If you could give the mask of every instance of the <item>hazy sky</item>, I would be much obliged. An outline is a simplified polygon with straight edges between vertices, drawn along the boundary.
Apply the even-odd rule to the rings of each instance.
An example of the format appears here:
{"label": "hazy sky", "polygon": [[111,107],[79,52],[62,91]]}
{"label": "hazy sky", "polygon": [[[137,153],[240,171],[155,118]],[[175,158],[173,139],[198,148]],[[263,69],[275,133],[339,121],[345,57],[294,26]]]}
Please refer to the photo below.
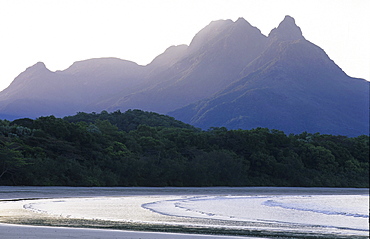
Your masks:
{"label": "hazy sky", "polygon": [[324,49],[329,56],[350,76],[370,79],[370,0],[0,0],[0,91],[8,86],[14,78],[28,67],[40,61],[44,62],[51,71],[66,69],[75,61],[101,57],[115,57],[136,62],[143,65],[150,63],[153,58],[172,45],[189,44],[194,35],[213,20],[226,19],[236,20],[241,16],[266,35],[283,20],[286,14],[295,18],[297,25],[301,27],[304,37]]}

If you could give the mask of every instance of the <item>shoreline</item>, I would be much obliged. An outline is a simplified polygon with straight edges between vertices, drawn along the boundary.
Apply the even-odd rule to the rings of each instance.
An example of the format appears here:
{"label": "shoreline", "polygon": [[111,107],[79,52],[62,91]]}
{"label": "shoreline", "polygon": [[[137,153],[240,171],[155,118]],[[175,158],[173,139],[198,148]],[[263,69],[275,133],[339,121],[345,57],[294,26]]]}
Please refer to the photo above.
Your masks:
{"label": "shoreline", "polygon": [[218,228],[216,231],[214,228],[177,228],[164,226],[160,228],[156,226],[148,226],[144,228],[104,226],[83,225],[49,225],[38,222],[38,224],[20,224],[6,223],[0,222],[0,236],[2,239],[21,238],[55,239],[70,238],[101,238],[108,239],[112,238],[133,239],[210,239],[214,238],[237,239],[268,239],[272,238],[295,239],[335,239],[339,238],[346,239],[365,239],[369,236],[362,236],[330,234],[304,233],[289,233],[285,232],[264,230],[256,231],[239,230],[226,232],[227,230]]}
{"label": "shoreline", "polygon": [[175,233],[165,232],[134,231],[126,230],[99,229],[93,228],[82,228],[60,227],[39,226],[8,224],[0,223],[0,235],[2,239],[20,238],[24,239],[29,238],[48,239],[52,238],[56,239],[71,238],[79,239],[84,238],[88,239],[93,238],[98,238],[113,239],[113,238],[130,239],[188,239],[192,238],[197,239],[207,239],[218,238],[239,239],[252,238],[250,237],[228,236],[216,235],[194,234]]}
{"label": "shoreline", "polygon": [[[189,238],[274,238],[367,238],[367,236],[357,235],[335,234],[325,233],[325,231],[318,232],[317,230],[301,232],[283,225],[269,225],[258,222],[249,222],[242,224],[235,224],[235,227],[228,227],[222,226],[222,220],[210,222],[206,225],[202,219],[192,218],[182,218],[171,216],[160,215],[142,207],[143,204],[159,200],[178,198],[181,195],[124,195],[126,196],[109,195],[108,198],[124,198],[125,204],[120,205],[120,210],[130,213],[134,212],[135,217],[128,216],[121,221],[117,221],[106,219],[83,218],[78,217],[73,218],[65,215],[43,213],[26,209],[26,205],[45,200],[56,200],[59,202],[60,197],[56,197],[40,198],[6,199],[0,200],[0,238],[28,238],[23,236],[31,232],[33,238],[63,238],[74,229],[73,236],[80,235],[72,238],[84,238],[83,236],[88,234],[89,238],[93,237],[95,232],[103,233],[101,238],[176,238],[180,239]],[[70,195],[62,200],[90,198],[106,198],[107,196],[90,195],[90,197],[74,195]],[[162,219],[166,218],[165,222],[161,223],[156,219]],[[150,217],[151,221],[146,221],[140,219]],[[58,233],[50,237],[52,230]],[[171,237],[165,237],[168,233],[170,233]],[[150,235],[150,237],[144,237]]]}
{"label": "shoreline", "polygon": [[[145,222],[112,221],[108,220],[58,217],[51,215],[26,210],[23,206],[21,210],[16,210],[12,213],[7,215],[0,214],[0,238],[28,238],[23,236],[31,233],[33,238],[63,238],[72,231],[61,229],[77,229],[73,232],[73,236],[80,235],[72,238],[80,238],[84,235],[91,235],[85,238],[91,238],[98,229],[102,234],[102,238],[124,238],[128,235],[131,235],[127,238],[141,238],[146,239],[145,235],[150,235],[150,239],[159,238],[167,238],[162,236],[166,234],[173,235],[169,238],[179,239],[192,238],[202,238],[206,239],[217,238],[227,238],[231,239],[250,238],[308,238],[320,238],[325,239],[344,238],[349,239],[356,238],[360,239],[369,237],[365,236],[329,234],[313,232],[299,232],[292,230],[285,230],[288,228],[270,227],[266,225],[261,229],[261,224],[250,222],[250,228],[232,228],[210,225],[206,226],[197,224],[203,220],[194,221],[194,225],[184,224],[151,223]],[[25,200],[16,200],[13,208],[25,205]],[[54,230],[56,233],[57,237],[49,237]],[[13,201],[6,201],[9,203]]]}

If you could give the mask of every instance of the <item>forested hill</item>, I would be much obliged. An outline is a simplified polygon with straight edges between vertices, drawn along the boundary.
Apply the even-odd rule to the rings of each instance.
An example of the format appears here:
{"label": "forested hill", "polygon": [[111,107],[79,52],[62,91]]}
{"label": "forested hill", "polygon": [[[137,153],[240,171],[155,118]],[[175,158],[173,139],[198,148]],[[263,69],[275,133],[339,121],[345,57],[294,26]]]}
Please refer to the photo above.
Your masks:
{"label": "forested hill", "polygon": [[250,130],[228,130],[224,128],[212,128],[207,131],[200,130],[167,116],[136,110],[110,113],[104,111],[99,114],[80,113],[63,119],[52,116],[29,119],[21,119],[12,121],[0,120],[0,185],[54,185],[77,186],[307,186],[330,187],[369,187],[369,136],[361,136],[350,138],[343,136],[302,133],[287,135],[281,131],[264,128],[258,128]]}

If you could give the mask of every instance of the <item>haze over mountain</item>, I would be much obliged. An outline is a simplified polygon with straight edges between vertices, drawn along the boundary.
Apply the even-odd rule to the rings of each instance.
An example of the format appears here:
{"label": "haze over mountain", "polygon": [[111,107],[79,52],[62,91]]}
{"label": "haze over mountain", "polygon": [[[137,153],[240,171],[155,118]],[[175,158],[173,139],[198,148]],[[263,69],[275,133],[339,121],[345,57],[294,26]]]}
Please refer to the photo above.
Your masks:
{"label": "haze over mountain", "polygon": [[39,62],[28,68],[15,79],[9,87],[0,93],[0,112],[19,117],[35,117],[53,114],[59,116],[73,114],[85,108],[85,106],[98,99],[103,99],[108,95],[114,94],[118,92],[130,89],[139,83],[142,78],[143,73],[141,70],[143,67],[128,61],[112,58],[103,58],[99,59],[92,59],[79,62],[76,62],[66,70],[54,72],[49,71],[43,63]]}
{"label": "haze over mountain", "polygon": [[199,127],[218,126],[223,126],[234,129],[247,127],[267,127],[297,133],[304,129],[310,132],[323,132],[333,134],[355,135],[368,132],[369,102],[369,83],[363,80],[350,78],[331,60],[321,48],[304,39],[299,28],[295,24],[292,18],[286,17],[277,29],[273,29],[269,35],[267,45],[263,53],[244,69],[245,77],[234,82],[226,88],[211,97],[170,113],[174,117]]}
{"label": "haze over mountain", "polygon": [[122,94],[112,97],[108,101],[101,104],[101,108],[110,110],[136,108],[164,113],[178,108],[210,96],[222,89],[238,78],[244,67],[260,54],[263,49],[266,38],[257,28],[253,27],[242,18],[235,22],[228,20],[222,20],[213,22],[199,32],[194,38],[188,47],[184,45],[170,47],[164,53],[153,60],[146,68],[148,69],[147,82],[141,91],[135,92],[129,95]]}
{"label": "haze over mountain", "polygon": [[189,45],[172,46],[146,66],[140,66],[133,62],[112,58],[93,59],[77,62],[64,71],[50,72],[43,63],[38,63],[19,75],[8,88],[0,93],[0,114],[16,117],[35,117],[52,114],[58,116],[70,115],[80,111],[88,111],[140,109],[168,114],[187,123],[206,129],[213,126],[220,127],[249,129],[257,127],[266,127],[282,130],[287,133],[313,132],[349,135],[367,134],[369,130],[369,82],[347,76],[327,55],[321,48],[306,40],[292,17],[286,16],[277,28],[273,29],[267,37],[241,17],[235,22],[228,20],[221,20],[212,22],[197,34]]}

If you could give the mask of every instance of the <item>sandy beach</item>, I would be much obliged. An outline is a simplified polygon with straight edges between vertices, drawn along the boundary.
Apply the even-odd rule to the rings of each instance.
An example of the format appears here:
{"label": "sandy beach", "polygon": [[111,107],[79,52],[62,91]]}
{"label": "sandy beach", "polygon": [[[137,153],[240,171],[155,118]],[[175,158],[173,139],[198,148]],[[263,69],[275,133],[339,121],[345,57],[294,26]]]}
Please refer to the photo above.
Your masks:
{"label": "sandy beach", "polygon": [[[0,239],[15,238],[55,239],[66,238],[101,238],[146,239],[164,239],[168,238],[179,239],[195,238],[204,239],[219,238],[240,239],[249,237],[213,235],[195,234],[175,233],[169,233],[163,232],[163,226],[160,232],[148,232],[146,228],[151,228],[151,225],[138,223],[136,221],[146,218],[154,221],[163,218],[170,219],[170,217],[154,213],[141,207],[142,204],[155,201],[161,199],[172,199],[177,197],[169,196],[143,196],[137,196],[133,197],[125,197],[124,204],[120,205],[120,210],[126,211],[128,217],[122,221],[118,222],[99,220],[94,220],[91,218],[78,219],[68,218],[64,215],[54,215],[25,209],[25,205],[31,204],[35,202],[44,202],[53,201],[56,199],[26,200],[16,200],[2,201],[0,204]],[[117,230],[110,229],[111,226],[115,226]],[[135,227],[135,232],[129,229]],[[72,199],[63,199],[66,200],[74,200]],[[102,198],[98,199],[98,203]],[[103,229],[95,229],[97,228],[105,228]]]}
{"label": "sandy beach", "polygon": [[247,237],[227,236],[205,235],[170,233],[149,232],[127,231],[114,230],[90,229],[55,227],[33,226],[16,225],[8,224],[0,224],[0,238],[5,239],[21,238],[24,239],[53,239],[74,238],[82,239],[84,238],[89,239],[96,238],[113,239],[117,238],[124,239],[187,239],[189,238],[196,239],[226,238],[231,239],[244,239]]}
{"label": "sandy beach", "polygon": [[[333,189],[293,189],[276,189],[272,188],[242,189],[217,188],[209,189],[185,188],[181,189],[159,188],[152,189],[142,188],[80,188],[4,187],[0,188],[0,238],[103,238],[181,239],[190,238],[200,239],[221,238],[237,239],[246,238],[270,238],[274,237],[297,238],[368,238],[368,216],[364,214],[363,209],[358,209],[368,198],[367,190],[335,189],[338,194],[334,199],[343,201],[347,206],[351,200],[353,209],[347,208],[343,209],[346,214],[334,211],[335,215],[325,214],[328,207],[333,207]],[[305,200],[304,211],[295,209],[300,205],[301,200]],[[273,203],[279,203],[290,208],[266,206]],[[312,203],[314,211],[309,211]]]}

